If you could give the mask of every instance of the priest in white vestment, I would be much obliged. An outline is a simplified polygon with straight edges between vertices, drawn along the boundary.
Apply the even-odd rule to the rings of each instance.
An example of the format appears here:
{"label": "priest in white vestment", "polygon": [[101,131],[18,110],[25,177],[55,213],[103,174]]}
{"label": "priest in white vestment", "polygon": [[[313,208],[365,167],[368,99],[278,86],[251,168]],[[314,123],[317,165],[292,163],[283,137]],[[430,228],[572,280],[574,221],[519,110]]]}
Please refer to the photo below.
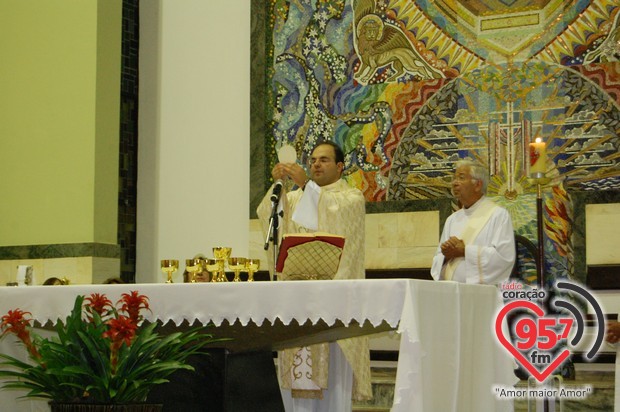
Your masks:
{"label": "priest in white vestment", "polygon": [[488,180],[487,171],[482,165],[465,160],[457,162],[452,188],[454,195],[463,207],[448,217],[443,229],[439,246],[433,260],[431,274],[435,280],[450,280],[464,283],[487,284],[499,284],[508,280],[515,261],[516,255],[513,226],[509,213],[485,196]]}
{"label": "priest in white vestment", "polygon": [[[516,252],[512,222],[509,213],[485,196],[488,182],[488,174],[486,168],[479,164],[468,160],[457,161],[452,187],[453,193],[462,207],[447,219],[442,232],[440,243],[432,263],[431,274],[435,280],[453,281],[471,284],[499,284],[508,280],[516,258]],[[496,360],[495,378],[498,385],[513,386],[518,380],[513,372],[517,362],[507,352],[500,354],[501,358]],[[495,398],[495,412],[514,411],[514,406],[512,400]],[[475,396],[493,396],[490,389]],[[498,306],[503,303],[498,292]]]}
{"label": "priest in white vestment", "polygon": [[[278,163],[271,172],[274,181],[291,179],[298,188],[281,196],[280,205],[283,211],[279,234],[317,232],[327,232],[345,237],[345,242],[339,266],[334,279],[361,279],[365,277],[364,258],[365,199],[359,190],[351,187],[341,178],[344,167],[344,154],[336,144],[326,141],[317,145],[312,152],[310,162],[310,179],[302,167],[295,163]],[[352,338],[329,344],[322,344],[280,352],[278,361],[283,400],[287,411],[322,412],[351,412],[352,399],[359,400],[372,398],[368,342],[367,338]],[[257,209],[257,213],[263,224],[263,230],[267,231],[272,208],[271,198],[273,185]]]}

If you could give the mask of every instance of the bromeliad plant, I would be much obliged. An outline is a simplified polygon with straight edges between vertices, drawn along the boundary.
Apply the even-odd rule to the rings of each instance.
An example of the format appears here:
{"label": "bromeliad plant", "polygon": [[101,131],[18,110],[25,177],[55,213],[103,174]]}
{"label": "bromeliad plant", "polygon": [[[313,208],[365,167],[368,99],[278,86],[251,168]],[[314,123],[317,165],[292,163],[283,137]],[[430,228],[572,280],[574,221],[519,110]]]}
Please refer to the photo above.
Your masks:
{"label": "bromeliad plant", "polygon": [[16,335],[25,347],[32,362],[26,362],[4,354],[0,354],[0,377],[4,378],[3,388],[27,389],[27,397],[49,398],[57,402],[75,402],[121,404],[145,401],[149,392],[154,386],[169,381],[165,378],[178,369],[194,369],[184,362],[189,356],[205,352],[206,346],[216,341],[213,337],[197,328],[161,336],[155,329],[158,324],[145,322],[141,312],[149,309],[148,298],[133,291],[123,295],[115,307],[105,295],[95,293],[87,297],[77,296],[73,309],[65,322],[59,322],[55,329],[57,335],[47,339],[33,333],[30,314],[17,308],[1,318],[0,327],[3,336],[11,333]]}

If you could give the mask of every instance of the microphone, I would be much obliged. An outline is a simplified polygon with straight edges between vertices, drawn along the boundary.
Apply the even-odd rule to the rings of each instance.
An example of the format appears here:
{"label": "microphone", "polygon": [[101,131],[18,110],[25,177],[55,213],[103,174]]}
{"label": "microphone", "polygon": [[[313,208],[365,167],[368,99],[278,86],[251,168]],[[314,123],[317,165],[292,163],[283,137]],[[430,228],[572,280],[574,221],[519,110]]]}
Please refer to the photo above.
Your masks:
{"label": "microphone", "polygon": [[283,184],[283,180],[279,179],[275,182],[274,186],[270,199],[272,200],[271,201],[276,203],[279,202],[281,195]]}

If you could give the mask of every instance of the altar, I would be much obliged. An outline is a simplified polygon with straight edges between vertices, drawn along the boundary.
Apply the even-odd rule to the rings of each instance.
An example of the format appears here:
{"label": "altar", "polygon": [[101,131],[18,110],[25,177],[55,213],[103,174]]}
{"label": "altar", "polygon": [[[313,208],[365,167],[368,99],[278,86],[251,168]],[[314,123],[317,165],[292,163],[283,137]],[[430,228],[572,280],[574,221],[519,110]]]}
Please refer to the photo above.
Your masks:
{"label": "altar", "polygon": [[[168,284],[79,285],[66,286],[0,287],[0,316],[17,307],[30,313],[41,325],[49,325],[68,316],[77,294],[104,293],[114,302],[124,293],[135,290],[149,297],[151,312],[144,312],[147,321],[159,322],[172,329],[181,328],[197,323],[211,326],[208,331],[215,336],[233,339],[218,344],[233,352],[261,350],[274,350],[393,330],[401,335],[393,412],[479,410],[489,411],[510,409],[506,402],[497,400],[492,385],[511,385],[517,382],[512,370],[513,361],[497,340],[494,333],[494,319],[501,303],[497,289],[493,286],[401,279],[357,280]],[[48,411],[46,401],[16,400],[22,393],[5,390],[0,392],[0,403],[5,411]],[[26,352],[16,344],[14,337],[8,336],[0,341],[0,352],[13,355]]]}

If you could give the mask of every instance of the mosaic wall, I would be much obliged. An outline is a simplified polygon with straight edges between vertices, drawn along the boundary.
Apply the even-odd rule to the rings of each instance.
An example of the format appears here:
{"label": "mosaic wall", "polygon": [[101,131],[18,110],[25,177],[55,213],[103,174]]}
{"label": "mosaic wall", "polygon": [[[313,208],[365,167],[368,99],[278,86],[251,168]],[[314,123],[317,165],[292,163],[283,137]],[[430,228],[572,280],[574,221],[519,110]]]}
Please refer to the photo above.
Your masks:
{"label": "mosaic wall", "polygon": [[492,176],[488,194],[511,212],[516,232],[536,241],[536,187],[528,178],[528,144],[539,136],[547,145],[549,182],[543,189],[546,270],[550,279],[574,275],[576,265],[582,265],[577,277],[585,276],[581,253],[575,255],[574,234],[575,227],[574,196],[577,192],[605,190],[617,194],[620,189],[619,141],[620,119],[620,4],[615,0],[575,1],[518,0],[503,2],[380,0],[272,0],[265,8],[265,63],[267,103],[264,108],[266,164],[262,165],[266,183],[278,149],[284,143],[295,145],[300,163],[304,163],[315,143],[325,139],[336,140],[346,151],[345,175],[349,183],[362,190],[369,204],[450,198],[450,176],[456,159],[473,158],[487,165]]}

